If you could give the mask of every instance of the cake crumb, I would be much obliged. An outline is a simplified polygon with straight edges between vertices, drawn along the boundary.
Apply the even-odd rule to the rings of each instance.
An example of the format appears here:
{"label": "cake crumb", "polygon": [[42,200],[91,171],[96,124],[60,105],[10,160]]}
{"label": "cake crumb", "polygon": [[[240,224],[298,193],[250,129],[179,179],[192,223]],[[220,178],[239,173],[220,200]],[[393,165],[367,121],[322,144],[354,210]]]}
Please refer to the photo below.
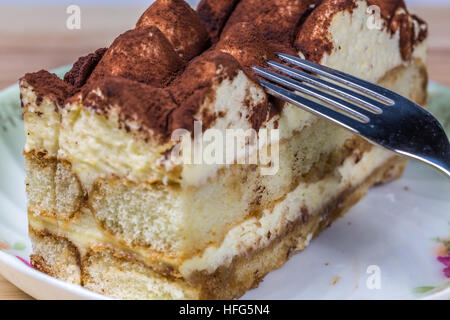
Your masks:
{"label": "cake crumb", "polygon": [[341,277],[339,276],[335,276],[333,280],[332,285],[334,286],[340,281]]}

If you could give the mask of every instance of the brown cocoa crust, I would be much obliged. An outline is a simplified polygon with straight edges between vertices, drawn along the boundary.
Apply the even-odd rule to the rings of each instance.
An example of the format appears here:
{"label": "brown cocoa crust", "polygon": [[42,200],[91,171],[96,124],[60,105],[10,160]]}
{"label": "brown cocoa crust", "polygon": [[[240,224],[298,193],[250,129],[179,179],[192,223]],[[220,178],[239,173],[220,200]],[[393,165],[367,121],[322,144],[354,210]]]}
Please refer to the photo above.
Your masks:
{"label": "brown cocoa crust", "polygon": [[423,20],[421,18],[414,14],[411,15],[411,16],[418,24],[420,28],[419,34],[418,35],[416,39],[417,43],[420,43],[425,40],[428,36],[428,24]]}
{"label": "brown cocoa crust", "polygon": [[[267,60],[274,60],[279,61],[274,52],[284,52],[290,54],[297,55],[291,46],[265,39],[258,30],[253,23],[247,22],[238,22],[233,25],[223,32],[220,41],[216,44],[215,49],[231,54],[240,64],[246,74],[255,84],[259,84],[259,79],[251,68],[254,66],[267,67]],[[255,108],[251,114],[249,120],[253,129],[258,130],[263,124],[267,120],[279,113],[283,109],[274,107],[272,102],[275,100],[267,95],[264,103]]]}
{"label": "brown cocoa crust", "polygon": [[27,84],[31,86],[37,97],[36,104],[39,105],[42,103],[44,97],[48,97],[58,105],[58,106],[63,107],[64,101],[74,93],[75,89],[71,84],[65,82],[56,75],[45,70],[41,70],[34,73],[28,73],[23,77],[21,79],[21,83],[23,79]]}
{"label": "brown cocoa crust", "polygon": [[73,65],[72,69],[64,75],[64,81],[70,84],[76,88],[81,88],[87,81],[89,77],[107,50],[107,48],[101,48],[90,54],[86,56],[80,57],[77,62]]}
{"label": "brown cocoa crust", "polygon": [[[415,47],[427,37],[428,33],[428,28],[426,23],[421,19],[415,15],[410,15],[403,0],[398,0],[387,7],[381,7],[381,11],[382,17],[384,17],[389,31],[393,34],[399,31],[400,35],[400,48],[402,59],[406,61],[410,61],[412,57],[412,53]],[[420,29],[417,35],[416,33],[414,22],[416,22]],[[379,3],[381,0],[368,0],[369,3]]]}
{"label": "brown cocoa crust", "polygon": [[[321,0],[316,3],[316,7],[301,25],[294,44],[296,49],[302,52],[308,60],[318,63],[319,64],[324,54],[332,53],[333,45],[329,36],[328,30],[334,15],[344,10],[352,11],[356,6],[355,0]],[[399,44],[402,58],[405,62],[410,60],[414,47],[425,39],[427,35],[427,27],[425,22],[416,16],[408,14],[404,0],[367,0],[368,6],[375,5],[380,8],[381,17],[384,21],[384,26],[392,35],[400,29],[400,39]],[[413,20],[416,20],[421,29],[418,35],[415,34]],[[402,13],[399,9],[403,9]]]}
{"label": "brown cocoa crust", "polygon": [[168,40],[162,32],[156,26],[150,26],[130,30],[119,36],[108,49],[90,77],[89,82],[98,80],[110,76],[121,77],[158,87],[165,87],[175,78],[179,71],[183,69],[184,63],[176,53]]}
{"label": "brown cocoa crust", "polygon": [[182,59],[189,60],[198,55],[204,50],[208,43],[209,38],[208,33],[200,18],[192,8],[184,0],[157,0],[146,10],[137,23],[136,27],[155,26],[161,30],[165,35]]}
{"label": "brown cocoa crust", "polygon": [[[193,132],[194,122],[197,113],[200,107],[208,96],[212,98],[215,94],[214,87],[215,82],[220,83],[226,79],[233,79],[241,69],[239,63],[230,55],[217,50],[209,50],[191,61],[184,73],[171,84],[169,91],[175,101],[179,106],[172,114],[169,121],[169,132],[182,128]],[[215,120],[215,117],[207,117],[201,122],[204,129],[209,128]]]}
{"label": "brown cocoa crust", "polygon": [[[179,76],[166,88],[159,88],[120,77],[102,77],[96,80],[92,75],[87,85],[82,88],[80,93],[83,106],[91,109],[100,114],[107,116],[110,111],[111,106],[118,106],[120,110],[120,124],[127,130],[127,121],[135,121],[139,126],[144,135],[148,130],[151,136],[155,136],[162,141],[168,141],[173,131],[181,128],[193,132],[194,121],[201,106],[207,97],[213,98],[215,94],[214,85],[219,84],[226,79],[232,80],[242,68],[238,61],[231,55],[216,49],[211,49],[190,61],[183,73]],[[251,111],[249,120],[253,128],[258,128],[267,117],[268,106],[264,103]],[[214,115],[201,114],[202,125],[205,130],[210,127],[220,115]],[[80,97],[76,96],[68,100],[69,103],[75,101]],[[95,93],[98,88],[102,93],[102,98]]]}
{"label": "brown cocoa crust", "polygon": [[309,16],[305,20],[300,28],[294,43],[296,49],[304,54],[307,59],[319,64],[324,54],[332,52],[333,45],[329,37],[329,28],[334,15],[344,10],[352,11],[356,6],[354,0],[325,0],[316,6]]}
{"label": "brown cocoa crust", "polygon": [[301,20],[302,16],[308,11],[309,5],[314,3],[316,0],[275,0],[271,1],[261,0],[241,0],[236,7],[225,26],[223,32],[235,24],[241,22],[248,22],[253,23],[263,37],[274,42],[292,45],[294,39],[298,24]]}
{"label": "brown cocoa crust", "polygon": [[[201,120],[202,124],[203,130],[210,128],[218,118],[225,116],[221,113],[209,114],[207,110],[198,115],[199,110],[203,103],[207,98],[213,99],[215,95],[215,84],[219,84],[226,79],[233,80],[240,71],[245,71],[240,63],[231,55],[221,51],[216,47],[207,51],[200,56],[192,60],[182,75],[174,81],[168,89],[175,102],[178,104],[178,108],[172,113],[169,122],[168,133],[180,128],[188,130],[192,133],[195,120]],[[256,106],[247,105],[249,117],[247,119],[252,127],[257,130],[267,118],[269,111],[269,106],[266,99]],[[257,79],[251,77],[256,83]]]}
{"label": "brown cocoa crust", "polygon": [[216,49],[231,54],[246,70],[249,75],[254,75],[250,68],[253,66],[267,66],[266,60],[274,60],[276,57],[273,49],[268,41],[259,33],[257,28],[251,22],[240,22],[233,25],[223,33],[220,40],[216,46]]}
{"label": "brown cocoa crust", "polygon": [[[144,135],[149,131],[157,138],[165,139],[171,131],[168,127],[170,114],[178,107],[173,101],[167,90],[140,83],[120,77],[106,77],[91,82],[81,90],[81,100],[84,106],[94,111],[107,117],[112,107],[118,106],[119,114],[119,125],[129,132],[130,128],[126,124],[130,121],[136,122]],[[103,97],[98,96],[95,92],[98,88],[101,92]]]}
{"label": "brown cocoa crust", "polygon": [[197,7],[197,12],[200,18],[205,25],[207,29],[212,42],[215,43],[219,40],[220,34],[227,20],[240,0],[202,0]]}

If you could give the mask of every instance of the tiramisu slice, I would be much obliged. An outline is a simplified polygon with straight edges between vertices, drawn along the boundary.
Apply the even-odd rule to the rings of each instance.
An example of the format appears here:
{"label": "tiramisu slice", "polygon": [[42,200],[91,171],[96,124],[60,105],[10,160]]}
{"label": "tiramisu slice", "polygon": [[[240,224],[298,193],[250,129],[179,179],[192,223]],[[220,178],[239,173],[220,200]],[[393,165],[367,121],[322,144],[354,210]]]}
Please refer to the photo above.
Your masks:
{"label": "tiramisu slice", "polygon": [[[295,54],[382,85],[398,92],[423,105],[426,97],[427,74],[425,65],[427,29],[425,23],[407,11],[403,1],[373,0],[203,0],[195,12],[183,0],[157,0],[140,18],[136,28],[121,35],[109,47],[79,59],[63,80],[45,71],[24,75],[20,84],[27,141],[25,146],[29,223],[34,252],[31,263],[41,271],[112,297],[130,299],[213,299],[236,298],[257,285],[267,273],[281,266],[293,254],[305,248],[311,239],[359,200],[372,185],[399,177],[406,163],[390,153],[373,146],[343,129],[288,104],[269,97],[260,86],[250,67],[264,64],[265,59],[273,59],[276,51]],[[224,161],[225,155],[218,156],[219,148],[211,154],[216,162],[196,153],[199,140],[226,135],[235,132],[236,152]],[[378,6],[381,14],[380,22],[373,19],[371,6]],[[227,139],[223,147],[235,149]],[[267,161],[246,162],[241,158]]]}

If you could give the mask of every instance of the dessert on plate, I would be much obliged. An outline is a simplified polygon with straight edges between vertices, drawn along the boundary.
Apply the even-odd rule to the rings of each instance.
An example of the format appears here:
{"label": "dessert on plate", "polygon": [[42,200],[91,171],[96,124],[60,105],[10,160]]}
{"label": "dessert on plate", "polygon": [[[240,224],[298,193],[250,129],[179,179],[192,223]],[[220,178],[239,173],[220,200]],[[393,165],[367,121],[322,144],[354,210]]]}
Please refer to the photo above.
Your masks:
{"label": "dessert on plate", "polygon": [[[265,66],[265,59],[275,59],[275,51],[293,54],[382,85],[424,105],[426,100],[427,73],[425,64],[427,27],[421,19],[409,13],[403,1],[373,0],[202,0],[195,11],[182,0],[157,0],[143,14],[134,28],[118,36],[111,45],[79,59],[63,79],[46,71],[27,74],[19,81],[27,141],[25,147],[29,226],[34,252],[30,260],[34,267],[50,275],[112,297],[127,299],[221,299],[238,298],[261,281],[267,273],[282,266],[293,254],[304,249],[315,236],[364,196],[369,187],[400,177],[407,161],[371,144],[334,124],[267,95],[250,66]],[[266,163],[239,163],[240,152],[228,164],[179,161],[171,155],[175,149],[188,154],[183,143],[198,138],[196,123],[201,123],[200,135],[212,130],[224,134],[228,130],[277,131],[276,139],[268,139],[265,146],[278,151],[279,157]],[[264,145],[246,149],[247,156],[260,152]],[[371,15],[373,8],[379,8],[379,22]],[[174,132],[187,132],[181,140],[174,139]]]}

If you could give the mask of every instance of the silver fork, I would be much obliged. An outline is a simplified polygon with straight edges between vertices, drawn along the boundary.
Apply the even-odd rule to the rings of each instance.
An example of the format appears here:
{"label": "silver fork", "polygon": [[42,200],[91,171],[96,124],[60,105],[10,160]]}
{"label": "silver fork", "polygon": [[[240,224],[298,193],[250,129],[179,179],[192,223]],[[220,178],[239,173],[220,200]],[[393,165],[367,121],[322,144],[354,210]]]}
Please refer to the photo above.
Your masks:
{"label": "silver fork", "polygon": [[[311,73],[308,73],[274,61],[268,61],[267,65],[278,72],[259,67],[252,67],[256,74],[265,79],[271,81],[260,80],[261,85],[272,95],[342,126],[376,144],[401,155],[419,160],[440,170],[450,178],[450,144],[444,130],[440,124],[428,111],[406,98],[387,89],[336,70],[296,57],[284,54],[276,54],[283,61]],[[322,79],[327,78],[333,82]]]}

